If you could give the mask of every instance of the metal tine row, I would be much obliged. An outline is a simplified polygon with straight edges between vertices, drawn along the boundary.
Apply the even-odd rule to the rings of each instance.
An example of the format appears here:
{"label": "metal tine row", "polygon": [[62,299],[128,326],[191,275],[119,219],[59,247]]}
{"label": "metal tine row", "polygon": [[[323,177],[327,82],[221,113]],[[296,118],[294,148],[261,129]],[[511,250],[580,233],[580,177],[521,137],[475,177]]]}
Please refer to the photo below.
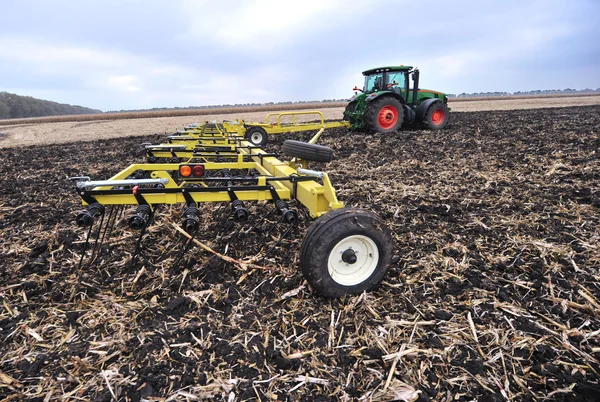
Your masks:
{"label": "metal tine row", "polygon": [[[289,208],[286,202],[280,200],[272,189],[273,201],[265,202],[252,213],[247,209],[245,203],[236,197],[234,181],[237,177],[227,168],[217,173],[225,178],[231,177],[232,181],[228,181],[227,185],[233,188],[230,192],[231,201],[223,203],[212,212],[213,225],[211,232],[215,233],[215,239],[219,239],[224,243],[223,247],[226,251],[229,244],[239,239],[242,234],[246,236],[254,232],[261,236],[256,242],[251,242],[256,249],[256,255],[260,254],[266,249],[266,253],[262,256],[263,262],[280,243],[294,228],[298,217],[297,212]],[[124,214],[125,206],[119,205],[108,209],[98,203],[91,203],[87,210],[78,215],[77,222],[80,226],[88,226],[86,240],[79,264],[80,269],[87,256],[90,267],[102,261],[102,255],[105,250],[104,245],[110,238],[113,233],[115,224]],[[127,219],[130,228],[139,231],[128,267],[133,267],[139,258],[145,263],[149,263],[144,256],[142,244],[148,235],[147,227],[153,222],[158,206],[139,204],[134,215]],[[193,202],[188,204],[184,212],[184,229],[191,237],[182,236],[177,243],[173,266],[177,267],[184,259],[199,231],[200,214],[197,203]],[[223,136],[223,127],[207,125],[202,125],[200,136],[209,135],[217,139]],[[136,172],[132,175],[136,179],[144,178],[151,173],[144,171]],[[206,147],[207,152],[219,157],[219,147]],[[280,233],[274,245],[268,248],[264,247],[268,240],[274,238],[276,233]],[[268,210],[270,204],[281,215],[274,220],[272,210]],[[288,226],[280,232],[274,229],[285,222]],[[165,258],[172,253],[165,250],[158,260]],[[265,230],[260,228],[267,221],[271,226]],[[229,147],[225,147],[228,158],[233,151]],[[94,243],[89,253],[90,243]],[[182,160],[171,155],[172,159]]]}

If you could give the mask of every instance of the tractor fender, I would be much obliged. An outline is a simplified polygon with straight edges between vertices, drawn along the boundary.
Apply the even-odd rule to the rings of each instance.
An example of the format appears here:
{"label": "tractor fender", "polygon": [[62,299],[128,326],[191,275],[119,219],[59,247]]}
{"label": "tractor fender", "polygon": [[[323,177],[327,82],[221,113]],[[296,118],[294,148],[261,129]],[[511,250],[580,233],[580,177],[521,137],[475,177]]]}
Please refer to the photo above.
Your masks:
{"label": "tractor fender", "polygon": [[424,101],[420,104],[417,107],[415,111],[416,113],[416,121],[421,122],[422,122],[424,118],[427,111],[431,105],[437,102],[441,102],[441,100],[436,98],[431,98]]}
{"label": "tractor fender", "polygon": [[398,100],[403,104],[405,104],[406,103],[403,97],[393,92],[389,91],[384,91],[380,92],[372,93],[365,98],[366,102],[370,102],[383,96],[389,96],[394,98]]}

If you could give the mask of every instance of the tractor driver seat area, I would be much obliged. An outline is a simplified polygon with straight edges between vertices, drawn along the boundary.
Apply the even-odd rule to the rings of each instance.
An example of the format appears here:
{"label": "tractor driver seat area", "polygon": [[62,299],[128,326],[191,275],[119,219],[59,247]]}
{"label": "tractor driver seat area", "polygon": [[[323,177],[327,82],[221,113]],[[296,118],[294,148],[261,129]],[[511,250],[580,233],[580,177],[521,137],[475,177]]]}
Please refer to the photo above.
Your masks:
{"label": "tractor driver seat area", "polygon": [[373,90],[382,90],[383,88],[383,77],[377,77],[374,82]]}

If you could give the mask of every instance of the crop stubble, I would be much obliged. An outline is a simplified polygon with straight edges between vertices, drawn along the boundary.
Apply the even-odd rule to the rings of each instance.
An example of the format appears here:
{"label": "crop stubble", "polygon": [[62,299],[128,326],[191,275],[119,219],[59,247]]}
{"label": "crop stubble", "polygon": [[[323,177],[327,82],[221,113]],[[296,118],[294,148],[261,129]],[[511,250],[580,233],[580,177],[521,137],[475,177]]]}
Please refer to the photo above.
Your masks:
{"label": "crop stubble", "polygon": [[[395,395],[419,395],[420,400],[504,401],[503,394],[514,400],[597,400],[600,365],[600,187],[600,107],[457,113],[443,132],[408,129],[389,135],[349,133],[342,129],[328,131],[320,141],[336,150],[334,162],[312,166],[329,171],[340,198],[348,205],[370,208],[384,218],[394,233],[396,259],[380,291],[332,301],[311,294],[296,267],[301,233],[311,222],[303,217],[296,237],[288,240],[265,264],[273,270],[247,270],[194,248],[187,263],[175,271],[168,268],[174,252],[167,250],[178,240],[169,222],[179,222],[179,209],[164,209],[145,245],[150,256],[168,255],[156,268],[143,263],[131,269],[126,264],[132,241],[128,230],[120,230],[103,262],[94,268],[76,270],[83,232],[73,225],[73,215],[81,208],[65,175],[86,174],[103,179],[140,157],[140,141],[156,142],[160,135],[3,150],[0,226],[3,269],[0,273],[0,395],[18,399],[75,397],[95,400],[188,397],[245,400],[353,400],[364,396],[387,401]],[[202,241],[235,258],[243,259],[252,237],[210,239],[214,206],[204,207]],[[274,137],[266,149],[280,153],[283,139],[311,137],[306,133]]]}

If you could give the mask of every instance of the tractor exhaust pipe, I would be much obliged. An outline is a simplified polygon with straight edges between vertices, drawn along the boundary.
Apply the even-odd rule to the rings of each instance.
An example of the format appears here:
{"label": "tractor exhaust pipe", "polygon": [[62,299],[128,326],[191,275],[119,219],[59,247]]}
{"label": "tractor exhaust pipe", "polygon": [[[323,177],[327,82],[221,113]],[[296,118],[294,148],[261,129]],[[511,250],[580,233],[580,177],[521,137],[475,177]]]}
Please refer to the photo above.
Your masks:
{"label": "tractor exhaust pipe", "polygon": [[412,102],[412,106],[414,109],[417,105],[418,96],[419,84],[419,77],[420,73],[418,69],[415,69],[413,73],[413,87]]}

